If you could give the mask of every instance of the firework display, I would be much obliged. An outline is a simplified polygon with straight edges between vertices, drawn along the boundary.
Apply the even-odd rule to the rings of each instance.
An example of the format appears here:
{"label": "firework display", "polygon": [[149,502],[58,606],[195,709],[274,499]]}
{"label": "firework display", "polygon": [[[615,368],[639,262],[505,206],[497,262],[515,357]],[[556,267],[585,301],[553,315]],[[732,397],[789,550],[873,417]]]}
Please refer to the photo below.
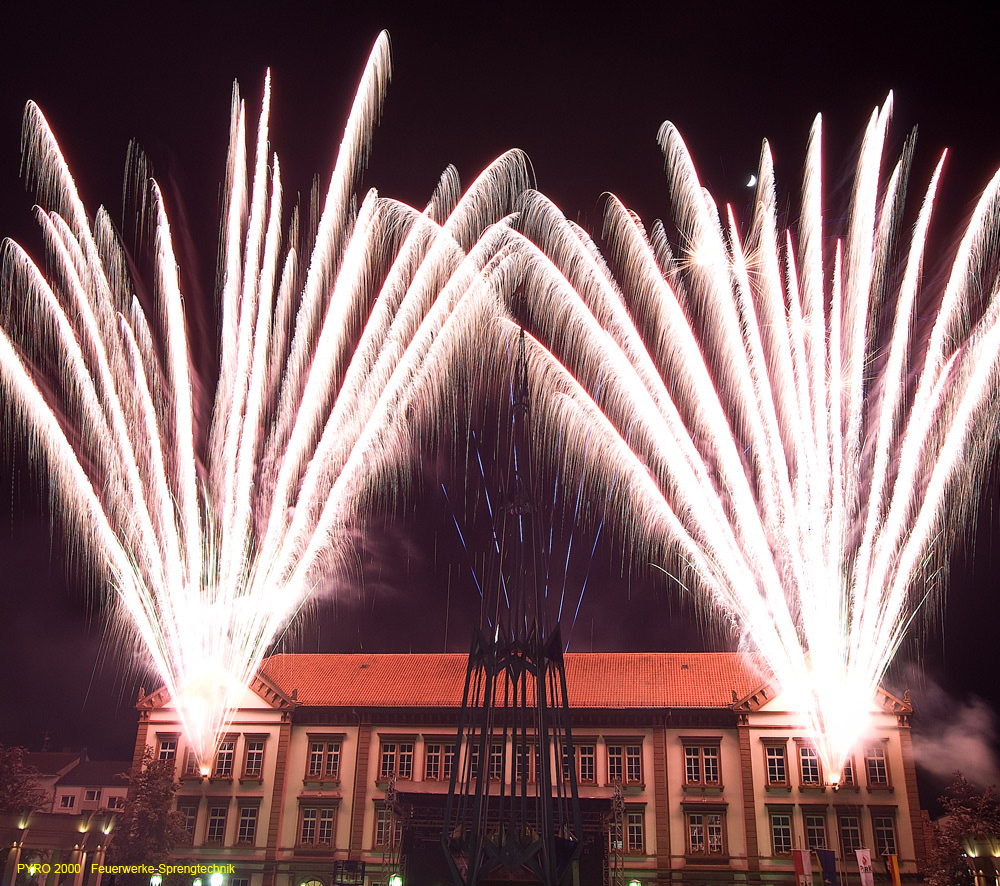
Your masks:
{"label": "firework display", "polygon": [[16,243],[5,243],[3,324],[0,333],[0,383],[18,426],[47,467],[60,516],[108,578],[121,612],[178,705],[188,740],[204,765],[270,644],[315,587],[341,566],[349,540],[344,526],[382,490],[405,484],[411,461],[413,427],[452,361],[468,351],[488,277],[481,273],[508,229],[496,223],[527,185],[526,161],[514,151],[493,163],[463,196],[454,170],[448,169],[424,212],[369,192],[357,206],[354,193],[389,74],[388,38],[383,33],[375,44],[356,96],[314,236],[296,211],[283,233],[280,165],[268,151],[268,80],[253,157],[246,157],[246,108],[234,94],[220,261],[221,340],[218,377],[210,407],[201,410],[197,392],[207,386],[193,371],[184,301],[166,206],[155,182],[150,182],[156,277],[151,307],[140,300],[125,252],[104,209],[89,221],[61,152],[37,106],[28,106],[25,125],[26,164],[40,191],[38,216],[49,255],[45,272]]}
{"label": "firework display", "polygon": [[910,230],[906,223],[902,191],[914,145],[908,142],[898,163],[883,171],[890,100],[871,117],[861,148],[843,240],[836,236],[844,214],[823,207],[819,117],[810,137],[798,223],[787,235],[780,234],[772,160],[765,143],[749,229],[742,232],[730,207],[723,214],[700,184],[692,160],[676,129],[665,123],[658,136],[666,158],[679,246],[671,246],[662,223],[648,230],[615,198],[608,200],[603,251],[540,194],[527,195],[518,223],[524,278],[512,311],[524,314],[539,343],[533,358],[553,404],[548,418],[570,442],[569,461],[616,501],[617,522],[637,558],[665,567],[736,629],[743,645],[808,717],[832,782],[865,727],[874,693],[915,614],[940,579],[941,563],[974,503],[995,432],[1000,325],[996,256],[998,173],[980,198],[941,292],[927,293],[921,286],[926,236],[942,164],[938,165]]}

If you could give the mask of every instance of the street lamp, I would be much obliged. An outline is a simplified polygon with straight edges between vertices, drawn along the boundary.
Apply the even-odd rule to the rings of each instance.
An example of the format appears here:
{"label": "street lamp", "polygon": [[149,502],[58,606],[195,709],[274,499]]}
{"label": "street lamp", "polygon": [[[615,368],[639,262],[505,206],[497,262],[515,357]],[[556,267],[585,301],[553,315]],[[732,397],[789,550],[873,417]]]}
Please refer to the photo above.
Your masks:
{"label": "street lamp", "polygon": [[150,878],[150,886],[161,886],[162,882],[162,877],[158,874],[153,874]]}
{"label": "street lamp", "polygon": [[403,886],[403,879],[401,875],[397,873],[390,875],[388,882],[388,886]]}
{"label": "street lamp", "polygon": [[223,878],[223,874],[217,871],[212,873],[210,879],[210,886],[222,886]]}

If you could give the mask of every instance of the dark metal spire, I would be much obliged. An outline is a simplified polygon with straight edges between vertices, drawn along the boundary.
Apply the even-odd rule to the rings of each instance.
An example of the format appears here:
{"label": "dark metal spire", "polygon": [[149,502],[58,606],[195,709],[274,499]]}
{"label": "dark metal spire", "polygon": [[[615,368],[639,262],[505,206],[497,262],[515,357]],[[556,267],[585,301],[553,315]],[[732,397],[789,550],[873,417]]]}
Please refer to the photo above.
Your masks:
{"label": "dark metal spire", "polygon": [[549,635],[546,620],[544,577],[540,571],[540,535],[530,478],[530,404],[525,336],[521,330],[512,388],[511,462],[506,503],[495,530],[500,549],[499,575],[494,591],[492,627],[488,616],[473,634],[456,743],[455,760],[445,814],[443,841],[456,886],[488,883],[492,877],[557,886],[571,881],[572,862],[578,855],[582,828],[561,641],[558,625]]}

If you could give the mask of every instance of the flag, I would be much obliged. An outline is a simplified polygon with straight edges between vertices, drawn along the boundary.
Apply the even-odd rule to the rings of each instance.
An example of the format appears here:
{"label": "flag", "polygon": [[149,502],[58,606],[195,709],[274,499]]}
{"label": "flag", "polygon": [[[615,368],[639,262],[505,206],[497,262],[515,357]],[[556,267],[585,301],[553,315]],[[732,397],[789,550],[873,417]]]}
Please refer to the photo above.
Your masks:
{"label": "flag", "polygon": [[811,850],[805,849],[796,849],[792,851],[796,886],[812,886],[812,865]]}
{"label": "flag", "polygon": [[870,850],[866,849],[857,849],[856,853],[859,869],[861,882],[861,886],[874,886],[874,877]]}
{"label": "flag", "polygon": [[890,874],[892,886],[901,886],[900,874],[897,855],[891,854],[886,856],[886,863]]}
{"label": "flag", "polygon": [[835,851],[828,849],[816,849],[815,851],[819,860],[822,874],[822,879],[824,886],[838,886],[837,881],[836,862]]}

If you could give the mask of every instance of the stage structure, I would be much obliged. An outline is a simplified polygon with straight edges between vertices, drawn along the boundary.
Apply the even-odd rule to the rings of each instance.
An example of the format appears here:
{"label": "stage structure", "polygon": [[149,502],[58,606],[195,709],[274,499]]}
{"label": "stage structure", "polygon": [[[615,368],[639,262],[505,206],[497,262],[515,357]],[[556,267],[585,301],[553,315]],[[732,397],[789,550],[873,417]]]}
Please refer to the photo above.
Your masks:
{"label": "stage structure", "polygon": [[456,886],[480,886],[493,882],[528,882],[556,886],[572,883],[573,862],[580,854],[582,827],[561,637],[558,625],[549,629],[546,609],[545,578],[540,559],[541,539],[530,475],[531,428],[524,333],[522,329],[512,387],[511,440],[505,506],[493,522],[499,565],[496,581],[486,590],[480,627],[475,630],[469,656],[442,839]]}

